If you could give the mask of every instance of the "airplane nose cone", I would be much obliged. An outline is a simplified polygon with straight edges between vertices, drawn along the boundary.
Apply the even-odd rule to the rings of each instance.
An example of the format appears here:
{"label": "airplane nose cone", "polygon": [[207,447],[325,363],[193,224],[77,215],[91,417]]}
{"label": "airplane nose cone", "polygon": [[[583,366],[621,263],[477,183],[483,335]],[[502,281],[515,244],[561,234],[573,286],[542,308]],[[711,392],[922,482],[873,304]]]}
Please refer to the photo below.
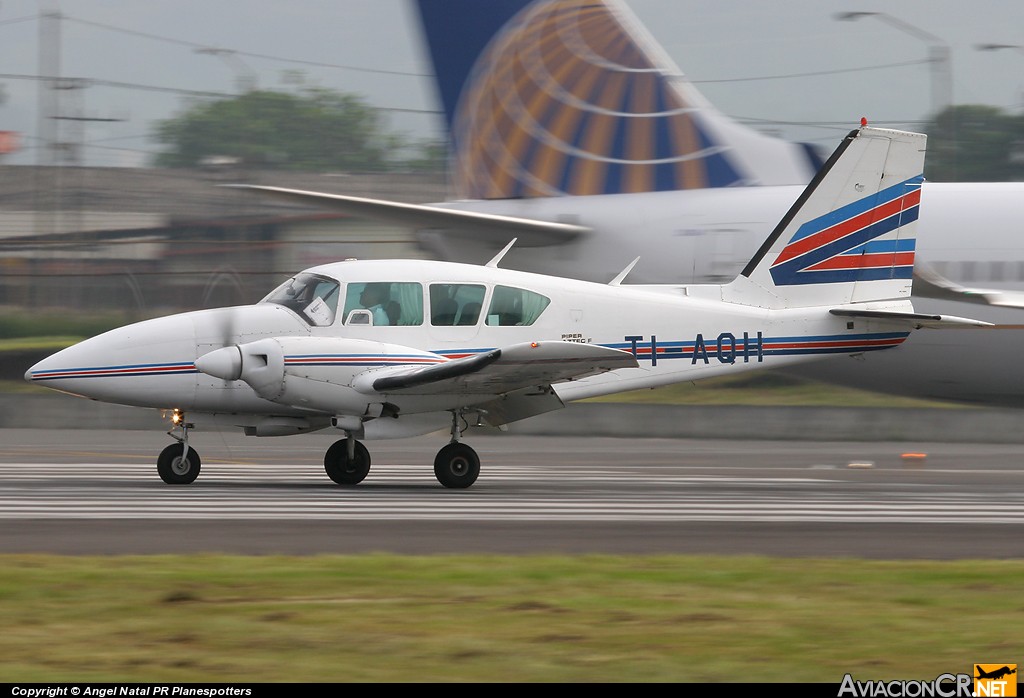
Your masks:
{"label": "airplane nose cone", "polygon": [[212,351],[196,359],[195,364],[196,369],[205,374],[228,381],[238,380],[242,372],[242,355],[238,346],[229,346]]}
{"label": "airplane nose cone", "polygon": [[104,373],[102,357],[102,352],[92,351],[89,339],[57,352],[38,362],[28,369],[24,375],[26,381],[53,389],[83,396],[89,396],[84,389],[92,383],[91,378]]}
{"label": "airplane nose cone", "polygon": [[32,383],[63,392],[101,401],[130,405],[161,407],[170,405],[185,408],[194,400],[197,373],[193,363],[196,346],[193,321],[186,315],[176,315],[128,325],[85,340],[58,352],[31,367],[25,376]]}
{"label": "airplane nose cone", "polygon": [[41,380],[51,367],[52,363],[53,355],[50,356],[36,363],[25,372],[24,377],[25,380],[31,383],[37,380]]}
{"label": "airplane nose cone", "polygon": [[29,382],[60,390],[65,388],[64,382],[84,372],[80,367],[85,365],[77,348],[80,345],[72,345],[41,360],[29,368],[24,375],[25,380]]}

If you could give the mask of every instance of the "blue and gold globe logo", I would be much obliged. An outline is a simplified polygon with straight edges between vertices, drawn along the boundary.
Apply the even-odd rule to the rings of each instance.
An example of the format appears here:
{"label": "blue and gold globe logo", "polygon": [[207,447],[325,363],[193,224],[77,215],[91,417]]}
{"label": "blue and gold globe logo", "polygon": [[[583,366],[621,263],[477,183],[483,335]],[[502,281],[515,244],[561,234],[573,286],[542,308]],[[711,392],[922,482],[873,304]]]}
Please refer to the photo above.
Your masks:
{"label": "blue and gold globe logo", "polygon": [[493,40],[477,61],[456,110],[453,130],[454,184],[458,195],[467,198],[501,198],[628,193],[726,186],[745,183],[721,146],[716,144],[694,105],[687,104],[673,69],[654,65],[644,49],[649,46],[642,29],[632,27],[616,8],[594,0],[563,0],[531,3],[514,17]]}

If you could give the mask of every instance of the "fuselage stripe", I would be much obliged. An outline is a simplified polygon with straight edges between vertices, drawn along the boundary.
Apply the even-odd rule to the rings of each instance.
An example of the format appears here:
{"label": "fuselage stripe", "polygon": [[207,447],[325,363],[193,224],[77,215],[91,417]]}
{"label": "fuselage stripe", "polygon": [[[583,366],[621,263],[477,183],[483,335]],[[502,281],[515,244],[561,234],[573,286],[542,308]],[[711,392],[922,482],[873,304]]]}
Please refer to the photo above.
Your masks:
{"label": "fuselage stripe", "polygon": [[[886,348],[900,345],[910,333],[894,332],[843,336],[827,336],[761,338],[749,337],[745,346],[743,338],[731,337],[730,342],[739,352],[745,347],[752,352],[759,348],[763,355],[790,355],[852,353]],[[378,366],[433,365],[455,359],[473,356],[493,349],[462,349],[451,352],[442,350],[435,352],[436,356],[402,355],[301,355],[284,358],[287,366]],[[148,377],[199,373],[192,362],[53,369],[32,373],[32,381],[85,378]],[[609,348],[633,352],[639,358],[692,358],[697,348],[697,341],[660,341],[654,349],[649,343],[616,342],[599,345]],[[710,334],[702,342],[701,350],[717,346],[717,335]]]}
{"label": "fuselage stripe", "polygon": [[39,371],[32,374],[32,381],[39,381],[74,378],[130,377],[141,376],[155,376],[176,375],[198,373],[193,364],[182,364],[173,366],[149,367],[136,367],[132,368],[120,367],[80,369],[63,369]]}

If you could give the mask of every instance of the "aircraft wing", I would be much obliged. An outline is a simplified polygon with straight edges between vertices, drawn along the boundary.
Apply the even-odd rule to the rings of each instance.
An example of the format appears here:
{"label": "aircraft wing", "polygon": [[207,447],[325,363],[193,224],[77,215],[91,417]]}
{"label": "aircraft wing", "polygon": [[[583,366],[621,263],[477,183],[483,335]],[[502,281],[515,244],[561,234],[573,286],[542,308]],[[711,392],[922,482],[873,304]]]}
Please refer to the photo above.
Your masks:
{"label": "aircraft wing", "polygon": [[513,236],[518,237],[521,244],[528,246],[566,243],[590,232],[590,228],[576,225],[502,215],[481,213],[421,204],[414,204],[367,198],[267,186],[238,184],[224,186],[252,191],[293,203],[325,207],[355,215],[378,219],[418,229],[437,229],[459,233],[471,233],[478,238],[482,234],[498,235],[503,243]]}
{"label": "aircraft wing", "polygon": [[830,314],[843,317],[875,319],[904,323],[916,328],[945,329],[994,327],[992,323],[955,316],[878,310],[830,309]]}
{"label": "aircraft wing", "polygon": [[913,294],[925,297],[974,303],[999,307],[1016,308],[1024,309],[1024,293],[1017,291],[963,287],[937,273],[933,270],[919,264],[915,269],[913,281]]}
{"label": "aircraft wing", "polygon": [[577,379],[618,369],[638,367],[638,362],[632,353],[596,345],[557,341],[518,344],[439,364],[411,367],[397,367],[368,372],[357,380],[357,389],[392,394],[505,394],[526,388],[545,387],[553,383]]}

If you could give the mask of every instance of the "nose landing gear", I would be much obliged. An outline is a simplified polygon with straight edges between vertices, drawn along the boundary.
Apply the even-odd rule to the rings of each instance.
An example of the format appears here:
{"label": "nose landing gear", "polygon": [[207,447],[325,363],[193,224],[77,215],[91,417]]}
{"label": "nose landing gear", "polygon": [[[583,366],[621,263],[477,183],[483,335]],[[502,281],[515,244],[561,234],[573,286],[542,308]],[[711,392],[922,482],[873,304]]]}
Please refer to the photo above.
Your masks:
{"label": "nose landing gear", "polygon": [[[160,477],[166,484],[173,485],[191,484],[198,476],[201,468],[201,461],[197,452],[188,445],[188,430],[193,426],[184,421],[184,414],[176,409],[172,415],[173,428],[167,433],[178,442],[167,447],[159,454],[157,461],[157,470]],[[176,428],[181,430],[181,437],[173,432]]]}

